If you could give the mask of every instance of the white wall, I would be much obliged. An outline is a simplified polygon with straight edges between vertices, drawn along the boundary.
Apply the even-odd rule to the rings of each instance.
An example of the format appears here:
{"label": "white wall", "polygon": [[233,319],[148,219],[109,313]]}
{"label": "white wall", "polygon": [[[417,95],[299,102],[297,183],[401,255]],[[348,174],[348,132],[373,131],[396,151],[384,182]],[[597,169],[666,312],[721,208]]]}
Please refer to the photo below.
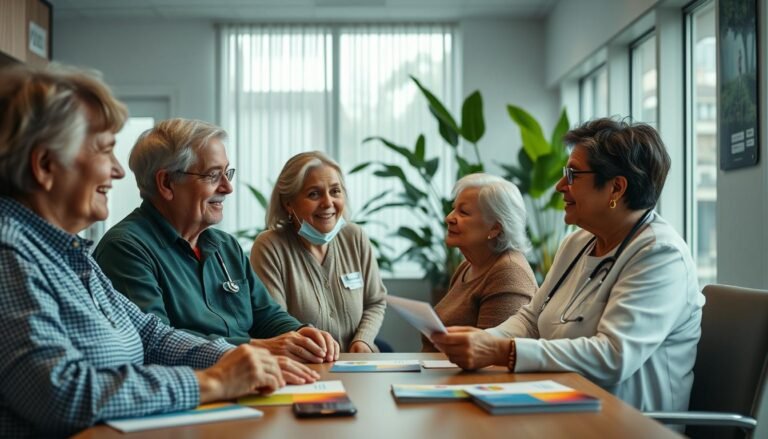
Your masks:
{"label": "white wall", "polygon": [[560,0],[552,11],[546,24],[546,43],[545,47],[546,65],[546,83],[553,88],[569,72],[604,45],[613,37],[656,4],[659,0]]}
{"label": "white wall", "polygon": [[98,69],[104,74],[106,82],[115,88],[117,94],[125,93],[134,95],[162,93],[171,98],[171,110],[174,116],[214,121],[216,116],[215,99],[215,66],[216,35],[214,26],[210,22],[182,20],[164,21],[90,20],[54,20],[54,59],[60,62]]}
{"label": "white wall", "polygon": [[493,173],[501,172],[499,168],[491,163],[498,161],[509,163],[515,161],[521,144],[519,131],[505,109],[509,103],[520,106],[533,115],[540,122],[546,136],[550,134],[559,115],[558,92],[548,88],[544,80],[545,21],[529,20],[463,20],[459,25],[462,41],[462,99],[475,90],[479,90],[483,96],[486,125],[486,134],[479,144],[482,157],[488,166],[486,170]]}
{"label": "white wall", "polygon": [[718,281],[722,283],[761,289],[768,289],[768,100],[768,75],[765,52],[768,47],[768,0],[761,0],[757,3],[760,10],[758,17],[758,32],[762,54],[758,56],[759,62],[759,116],[760,148],[757,166],[717,173],[717,227]]}

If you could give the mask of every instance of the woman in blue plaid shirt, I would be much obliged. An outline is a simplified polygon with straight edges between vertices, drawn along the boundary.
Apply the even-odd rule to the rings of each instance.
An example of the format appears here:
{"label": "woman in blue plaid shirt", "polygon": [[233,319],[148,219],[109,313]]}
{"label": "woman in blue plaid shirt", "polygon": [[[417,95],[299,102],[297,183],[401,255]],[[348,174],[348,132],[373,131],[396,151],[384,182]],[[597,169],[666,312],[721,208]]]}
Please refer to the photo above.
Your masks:
{"label": "woman in blue plaid shirt", "polygon": [[87,73],[61,67],[44,71],[18,67],[0,71],[0,202],[0,334],[0,437],[73,433],[102,420],[192,408],[201,403],[232,398],[258,391],[269,392],[285,384],[277,361],[267,351],[246,345],[235,348],[221,339],[210,341],[167,327],[155,316],[145,314],[114,289],[89,254],[91,242],[76,235],[94,222],[106,219],[108,212],[107,196],[112,180],[125,176],[113,153],[115,137],[127,118],[127,112],[100,80]]}

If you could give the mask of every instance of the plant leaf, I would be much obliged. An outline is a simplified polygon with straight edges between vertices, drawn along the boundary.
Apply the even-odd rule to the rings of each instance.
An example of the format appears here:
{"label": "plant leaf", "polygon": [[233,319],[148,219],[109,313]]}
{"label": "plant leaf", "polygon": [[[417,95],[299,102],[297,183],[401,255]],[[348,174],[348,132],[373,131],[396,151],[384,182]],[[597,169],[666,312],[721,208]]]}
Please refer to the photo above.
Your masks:
{"label": "plant leaf", "polygon": [[409,76],[428,100],[430,112],[435,116],[438,121],[439,131],[444,140],[452,146],[457,146],[460,130],[455,120],[442,103],[430,90],[423,86],[419,80],[413,76]]}
{"label": "plant leaf", "polygon": [[421,133],[417,139],[415,147],[415,157],[419,162],[423,162],[425,157],[425,136]]}
{"label": "plant leaf", "polygon": [[564,199],[561,193],[554,191],[549,201],[545,207],[548,208],[560,211],[564,211]]}
{"label": "plant leaf", "polygon": [[396,144],[382,137],[375,136],[373,137],[369,137],[363,140],[363,144],[364,143],[374,140],[378,140],[390,149],[396,152],[408,160],[409,164],[415,167],[418,166],[416,158],[414,154],[407,148]]}
{"label": "plant leaf", "polygon": [[531,159],[536,160],[539,156],[548,154],[551,150],[551,146],[547,141],[539,124],[530,114],[521,108],[513,105],[508,105],[507,109],[510,116],[520,129],[523,146]]}
{"label": "plant leaf", "polygon": [[416,231],[409,227],[402,226],[397,230],[396,235],[404,238],[409,240],[415,244],[410,250],[421,247],[422,248],[429,247],[430,241],[419,235]]}
{"label": "plant leaf", "polygon": [[438,169],[439,165],[439,159],[440,158],[436,157],[432,159],[424,162],[424,171],[428,177],[427,181],[431,181]]}
{"label": "plant leaf", "polygon": [[563,137],[567,132],[569,128],[569,122],[566,110],[563,108],[558,122],[552,133],[552,137],[550,141],[551,146],[553,150],[558,149],[558,145],[563,145],[559,148],[564,149]]}
{"label": "plant leaf", "polygon": [[267,207],[267,201],[264,195],[254,186],[246,183],[246,185],[251,193],[255,197],[262,208],[266,209]]}
{"label": "plant leaf", "polygon": [[432,107],[430,107],[430,111],[438,120],[438,129],[441,136],[450,146],[454,147],[458,146],[459,133],[458,130],[455,130],[441,119],[440,118]]}
{"label": "plant leaf", "polygon": [[365,162],[360,164],[359,164],[347,173],[349,174],[353,174],[358,172],[361,171],[366,168],[370,165],[374,163],[375,162]]}
{"label": "plant leaf", "polygon": [[464,100],[462,108],[462,117],[461,134],[468,142],[476,143],[481,139],[485,131],[482,96],[479,91],[476,91]]}

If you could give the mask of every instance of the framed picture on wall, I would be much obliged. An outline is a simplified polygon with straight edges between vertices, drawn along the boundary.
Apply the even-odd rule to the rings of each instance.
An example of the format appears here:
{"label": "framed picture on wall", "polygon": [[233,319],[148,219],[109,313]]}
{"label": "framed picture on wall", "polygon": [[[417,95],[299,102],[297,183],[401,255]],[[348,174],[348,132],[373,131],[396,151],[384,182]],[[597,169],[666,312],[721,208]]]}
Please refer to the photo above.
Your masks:
{"label": "framed picture on wall", "polygon": [[720,122],[719,128],[720,168],[726,170],[755,165],[758,161],[759,140],[758,131],[758,69],[757,0],[718,0],[718,118]]}

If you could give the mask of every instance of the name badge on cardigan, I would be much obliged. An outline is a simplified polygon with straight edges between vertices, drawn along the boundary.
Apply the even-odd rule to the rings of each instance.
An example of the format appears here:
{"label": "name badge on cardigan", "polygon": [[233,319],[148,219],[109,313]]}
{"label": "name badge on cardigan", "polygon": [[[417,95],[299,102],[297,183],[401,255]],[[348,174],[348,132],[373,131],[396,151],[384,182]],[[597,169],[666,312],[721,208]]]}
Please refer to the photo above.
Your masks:
{"label": "name badge on cardigan", "polygon": [[343,282],[344,287],[351,290],[361,288],[363,287],[363,280],[362,276],[360,272],[352,272],[354,273],[349,273],[341,276],[342,284]]}

